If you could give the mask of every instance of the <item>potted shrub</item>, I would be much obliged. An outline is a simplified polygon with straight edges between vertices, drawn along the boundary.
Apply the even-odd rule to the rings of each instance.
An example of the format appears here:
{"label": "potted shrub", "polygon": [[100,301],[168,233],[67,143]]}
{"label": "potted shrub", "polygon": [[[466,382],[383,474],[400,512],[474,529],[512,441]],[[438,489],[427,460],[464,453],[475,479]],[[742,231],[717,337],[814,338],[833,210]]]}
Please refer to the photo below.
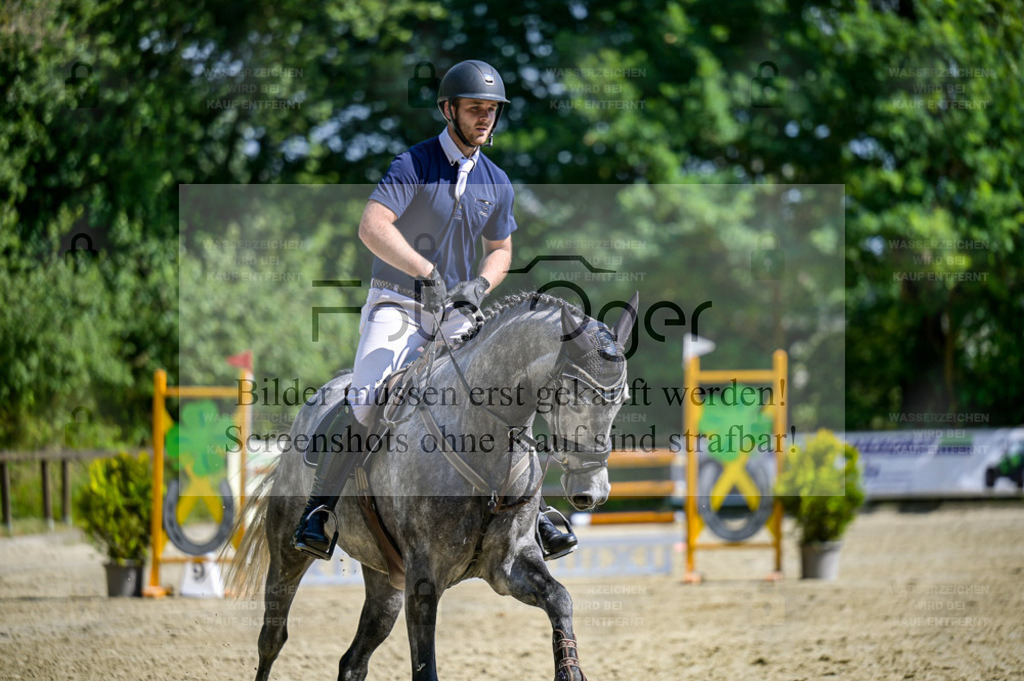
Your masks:
{"label": "potted shrub", "polygon": [[144,568],[150,543],[152,477],[149,457],[145,454],[134,457],[124,453],[116,457],[94,460],[89,467],[89,484],[79,494],[77,500],[78,517],[88,535],[105,550],[108,560],[105,564],[109,596],[141,596]]}
{"label": "potted shrub", "polygon": [[838,575],[838,555],[842,536],[864,501],[864,492],[861,486],[858,466],[859,454],[853,446],[841,442],[830,430],[821,430],[801,448],[793,446],[785,458],[776,486],[776,493],[785,511],[791,515],[800,529],[800,540],[803,578],[835,579]]}

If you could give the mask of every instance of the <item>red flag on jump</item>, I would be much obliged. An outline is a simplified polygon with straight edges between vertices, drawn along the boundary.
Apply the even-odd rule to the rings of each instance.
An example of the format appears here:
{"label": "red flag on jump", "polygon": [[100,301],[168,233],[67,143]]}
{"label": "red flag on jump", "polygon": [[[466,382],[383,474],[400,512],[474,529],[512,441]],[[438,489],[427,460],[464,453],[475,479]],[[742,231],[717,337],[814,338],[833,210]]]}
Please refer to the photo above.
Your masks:
{"label": "red flag on jump", "polygon": [[226,360],[229,365],[241,368],[246,369],[251,373],[253,370],[253,353],[251,349],[228,357]]}

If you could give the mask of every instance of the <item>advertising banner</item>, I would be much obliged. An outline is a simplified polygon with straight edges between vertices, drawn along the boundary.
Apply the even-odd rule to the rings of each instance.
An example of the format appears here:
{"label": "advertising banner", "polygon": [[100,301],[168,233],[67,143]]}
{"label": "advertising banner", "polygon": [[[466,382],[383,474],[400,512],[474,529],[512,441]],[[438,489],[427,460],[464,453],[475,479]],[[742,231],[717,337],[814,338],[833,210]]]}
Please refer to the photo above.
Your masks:
{"label": "advertising banner", "polygon": [[858,449],[861,455],[864,485],[869,498],[963,496],[1019,494],[1024,468],[1022,453],[1024,449],[1024,428],[999,429],[945,429],[881,432],[848,432],[842,437]]}

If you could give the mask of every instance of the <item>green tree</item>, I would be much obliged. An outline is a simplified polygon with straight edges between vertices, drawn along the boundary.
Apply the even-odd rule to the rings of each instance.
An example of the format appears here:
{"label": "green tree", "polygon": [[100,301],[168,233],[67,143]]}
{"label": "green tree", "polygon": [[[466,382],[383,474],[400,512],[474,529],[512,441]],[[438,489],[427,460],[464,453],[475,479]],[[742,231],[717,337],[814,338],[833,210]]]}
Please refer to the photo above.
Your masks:
{"label": "green tree", "polygon": [[[691,303],[692,280],[723,237],[747,249],[765,205],[726,202],[712,189],[699,200],[671,189],[684,184],[845,184],[845,225],[814,214],[815,200],[800,201],[786,254],[800,262],[827,262],[841,248],[846,264],[845,281],[832,282],[831,272],[808,270],[819,286],[794,285],[773,295],[795,303],[780,315],[768,289],[746,299],[728,298],[730,344],[721,344],[714,361],[731,362],[781,346],[790,350],[794,372],[809,372],[793,396],[809,420],[856,428],[900,426],[898,415],[955,411],[985,414],[992,426],[1024,420],[1018,341],[1023,330],[1021,272],[1021,55],[1024,31],[1020,2],[1001,7],[984,2],[710,2],[634,0],[498,5],[475,2],[348,2],[173,5],[165,2],[19,0],[0,8],[0,282],[11,295],[0,314],[0,443],[29,446],[58,440],[75,406],[86,406],[112,427],[100,437],[134,443],[145,440],[151,375],[160,366],[178,379],[181,277],[202,276],[178,255],[195,255],[201,238],[250,229],[235,206],[208,205],[205,223],[182,230],[179,185],[374,183],[395,153],[441,129],[438,112],[410,107],[406,88],[416,62],[428,59],[440,73],[464,57],[484,57],[502,71],[512,100],[490,154],[519,183],[538,185],[659,185],[616,194],[623,214],[636,205],[651,207],[643,222],[623,222],[618,234],[643,237],[620,267],[646,273],[644,299]],[[269,340],[259,319],[288,306],[270,290],[247,315],[239,286],[214,286],[188,354],[213,379],[223,376],[222,357],[250,338],[268,367],[322,377],[351,358],[352,325],[337,326],[339,352],[298,361],[305,349]],[[310,234],[324,260],[297,267],[303,277],[349,276],[363,265],[350,207],[333,213],[328,202],[285,202],[255,228],[265,235]],[[516,265],[549,251],[552,235],[604,236],[607,220],[556,222],[556,190],[548,203],[521,201]],[[678,383],[682,370],[666,371],[667,344],[637,353],[634,370]],[[776,106],[754,107],[760,63],[778,66]],[[91,65],[97,106],[87,110],[90,90],[66,82],[76,61]],[[99,256],[64,259],[73,236],[90,235]],[[845,388],[846,419],[821,399]],[[843,376],[813,374],[823,364],[846,364]],[[625,284],[606,296],[627,299]]]}

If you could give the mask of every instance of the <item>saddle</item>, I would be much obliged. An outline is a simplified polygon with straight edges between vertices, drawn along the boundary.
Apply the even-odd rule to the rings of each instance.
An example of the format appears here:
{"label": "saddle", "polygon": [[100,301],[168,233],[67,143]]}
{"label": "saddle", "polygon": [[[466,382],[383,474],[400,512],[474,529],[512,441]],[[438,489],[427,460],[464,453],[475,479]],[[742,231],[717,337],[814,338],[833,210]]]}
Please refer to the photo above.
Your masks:
{"label": "saddle", "polygon": [[[383,403],[377,402],[370,414],[371,427],[358,429],[359,434],[363,436],[364,442],[370,435],[379,435],[383,437],[387,431],[408,419],[414,412],[416,406],[400,398],[408,392],[409,384],[422,385],[429,373],[430,364],[421,356],[408,365],[400,368],[390,374],[379,387],[380,392],[387,396]],[[342,419],[343,414],[350,409],[349,398],[354,389],[350,385],[346,388],[344,398],[334,406],[318,423],[311,439],[321,438],[330,443],[333,437],[342,434],[343,424],[349,419]],[[306,466],[316,469],[318,462],[310,457],[312,448],[307,446],[302,458]],[[351,422],[356,426],[360,425],[352,419]],[[400,399],[391,399],[396,396]]]}

